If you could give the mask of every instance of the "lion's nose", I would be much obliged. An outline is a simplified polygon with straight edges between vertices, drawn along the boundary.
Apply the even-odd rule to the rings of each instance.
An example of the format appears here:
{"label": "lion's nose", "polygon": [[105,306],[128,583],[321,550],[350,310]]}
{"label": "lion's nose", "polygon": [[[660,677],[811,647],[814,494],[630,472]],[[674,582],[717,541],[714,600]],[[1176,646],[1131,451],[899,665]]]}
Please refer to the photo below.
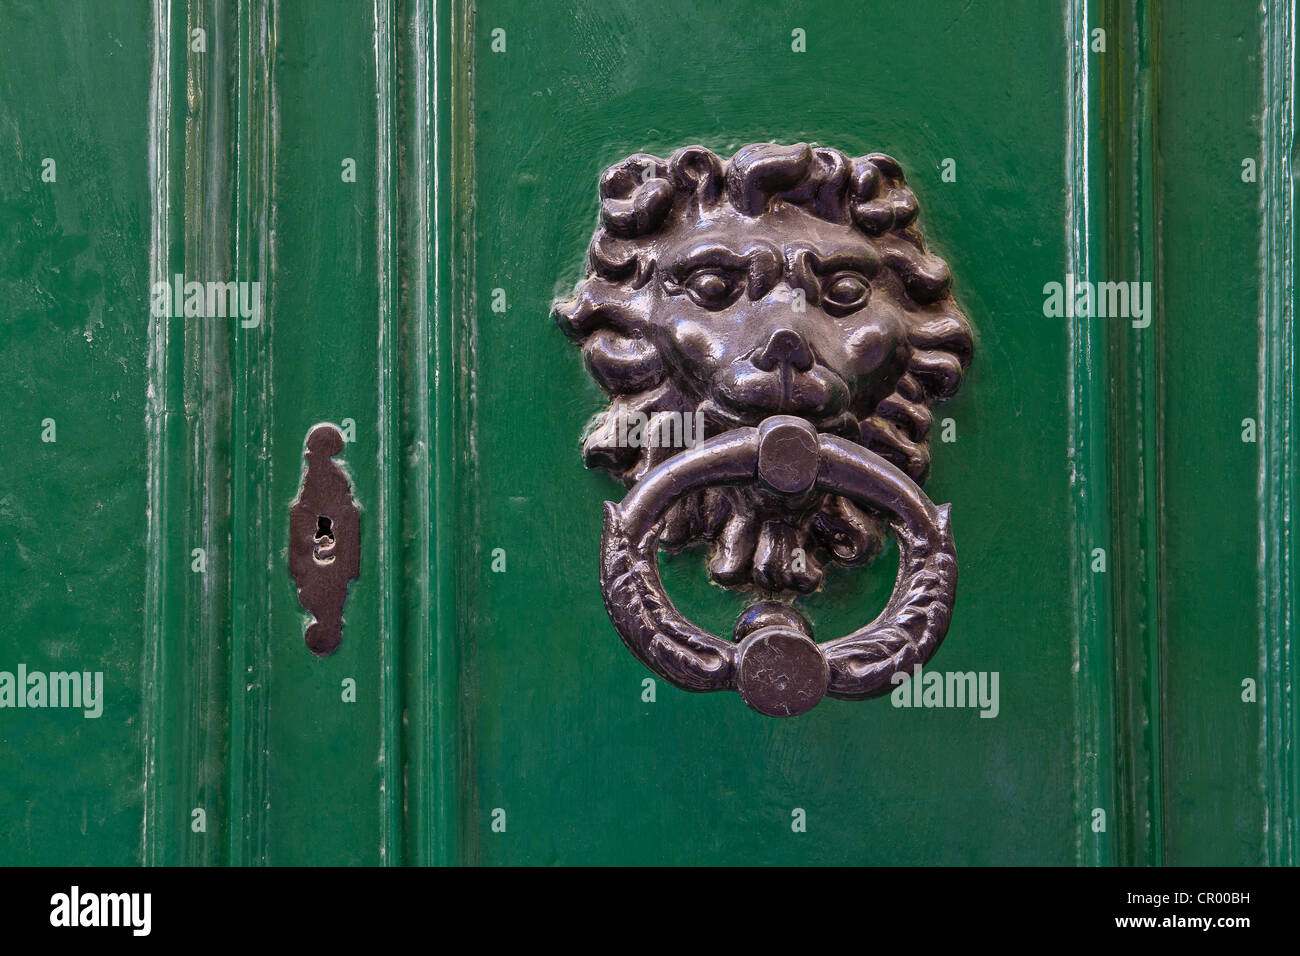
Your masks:
{"label": "lion's nose", "polygon": [[759,349],[752,359],[753,365],[765,371],[770,371],[778,366],[791,367],[800,372],[806,372],[813,367],[813,352],[803,336],[791,329],[782,328],[773,332],[764,346]]}

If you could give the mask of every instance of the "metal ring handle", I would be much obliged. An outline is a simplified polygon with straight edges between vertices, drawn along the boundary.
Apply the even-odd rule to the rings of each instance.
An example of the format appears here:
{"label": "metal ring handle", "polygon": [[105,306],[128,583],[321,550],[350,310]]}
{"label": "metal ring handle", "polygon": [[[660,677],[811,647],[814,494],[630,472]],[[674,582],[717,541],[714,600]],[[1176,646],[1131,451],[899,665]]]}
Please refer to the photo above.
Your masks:
{"label": "metal ring handle", "polygon": [[[677,686],[694,691],[736,689],[751,707],[771,716],[790,716],[810,710],[824,695],[855,701],[888,693],[893,675],[929,660],[946,634],[955,598],[957,567],[947,505],[936,506],[904,472],[868,449],[835,436],[817,433],[809,422],[790,416],[773,416],[757,427],[736,428],[676,454],[645,476],[620,504],[606,502],[600,561],[600,581],[606,609],[623,643],[651,670]],[[779,494],[800,495],[814,489],[838,494],[888,514],[900,548],[900,565],[893,592],[884,610],[866,626],[836,640],[816,644],[805,621],[786,606],[763,601],[742,615],[732,642],[695,626],[676,609],[662,585],[657,561],[659,522],[668,507],[686,494],[714,485],[756,483]]]}

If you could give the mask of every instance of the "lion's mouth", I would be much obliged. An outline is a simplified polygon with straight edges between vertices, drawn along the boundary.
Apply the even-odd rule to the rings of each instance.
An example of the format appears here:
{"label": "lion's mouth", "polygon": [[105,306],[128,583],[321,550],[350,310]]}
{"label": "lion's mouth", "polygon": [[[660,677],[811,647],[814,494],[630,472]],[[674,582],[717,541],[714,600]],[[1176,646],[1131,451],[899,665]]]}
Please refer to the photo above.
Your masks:
{"label": "lion's mouth", "polygon": [[804,370],[794,369],[787,365],[765,370],[748,361],[739,361],[724,371],[715,382],[712,393],[702,404],[706,422],[712,420],[724,429],[756,425],[770,416],[780,414],[797,416],[806,420],[819,430],[856,437],[858,433],[857,420],[847,409],[850,403],[850,388],[837,373],[819,362]]}
{"label": "lion's mouth", "polygon": [[792,414],[806,419],[820,432],[838,435],[856,442],[860,441],[861,435],[860,421],[850,412],[842,411],[831,415],[823,416],[804,414],[794,410],[782,410],[759,407],[736,409],[710,398],[701,402],[698,409],[703,418],[709,436],[736,428],[755,426],[774,414]]}

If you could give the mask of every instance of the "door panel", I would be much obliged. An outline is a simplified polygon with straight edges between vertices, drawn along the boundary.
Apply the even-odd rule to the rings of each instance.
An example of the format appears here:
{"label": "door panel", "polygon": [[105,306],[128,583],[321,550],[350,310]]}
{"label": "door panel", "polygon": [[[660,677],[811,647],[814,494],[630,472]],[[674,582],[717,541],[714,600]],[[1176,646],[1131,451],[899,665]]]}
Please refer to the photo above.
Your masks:
{"label": "door panel", "polygon": [[[1072,514],[1064,454],[1069,445],[1069,329],[1041,314],[1041,285],[1022,276],[1056,276],[1066,258],[1066,53],[1058,9],[969,10],[964,24],[942,5],[899,4],[882,17],[847,17],[843,8],[795,17],[769,5],[710,11],[691,5],[646,16],[608,5],[558,5],[543,15],[486,3],[476,7],[472,209],[473,364],[466,444],[473,448],[472,508],[464,531],[468,583],[466,717],[473,739],[466,807],[466,856],[481,862],[1022,862],[1072,861],[1079,830],[1072,743],[1079,733],[1071,640],[1074,586],[1068,548]],[[595,186],[602,170],[635,151],[664,156],[697,141],[725,157],[746,143],[770,140],[825,143],[854,156],[885,150],[907,170],[931,245],[951,265],[956,296],[977,328],[976,360],[957,400],[935,411],[957,421],[957,442],[934,444],[933,501],[952,503],[960,570],[958,611],[935,664],[945,670],[999,671],[1003,705],[995,720],[968,710],[916,710],[827,700],[803,717],[779,722],[746,710],[730,695],[693,696],[660,682],[655,704],[642,703],[643,668],[611,635],[594,576],[602,500],[622,497],[617,482],[580,470],[579,435],[604,402],[569,342],[546,320],[550,302],[580,278],[596,212]],[[837,573],[805,607],[820,636],[836,636],[861,626],[885,604],[898,564],[893,547],[868,569]],[[698,550],[663,559],[669,593],[690,619],[725,635],[745,601],[706,582]],[[913,68],[918,49],[936,63],[962,63],[961,73]],[[943,158],[957,158],[958,183],[939,182]],[[507,573],[490,572],[493,547],[507,548]],[[805,29],[810,53],[791,52],[791,30]],[[490,311],[493,288],[505,288],[510,311]],[[491,53],[490,30],[506,29],[506,53]],[[507,833],[492,833],[490,812],[507,813]],[[807,813],[807,832],[791,832],[796,807]],[[1009,82],[1002,62],[1021,66]],[[993,42],[968,43],[973,30]]]}
{"label": "door panel", "polygon": [[102,673],[105,699],[98,719],[76,710],[8,710],[0,730],[0,762],[6,767],[0,829],[3,862],[76,860],[88,864],[138,861],[145,754],[139,723],[150,692],[141,666],[143,598],[149,563],[144,513],[147,503],[147,315],[149,215],[148,99],[152,33],[145,3],[118,3],[65,11],[52,29],[48,10],[39,3],[5,4],[0,92],[0,135],[7,171],[0,180],[0,337],[7,370],[0,381],[0,537],[5,541],[0,574],[10,598],[0,638],[5,670],[13,676],[21,663],[33,671],[81,670]]}
{"label": "door panel", "polygon": [[[1294,541],[1282,515],[1289,506],[1294,465],[1288,436],[1294,416],[1293,250],[1290,223],[1290,110],[1280,101],[1291,80],[1291,12],[1282,5],[1225,14],[1207,4],[1191,4],[1160,21],[1151,40],[1161,98],[1152,127],[1160,151],[1152,176],[1158,279],[1165,319],[1156,336],[1155,378],[1144,392],[1154,407],[1153,433],[1161,446],[1159,532],[1159,591],[1162,626],[1150,636],[1160,667],[1145,677],[1158,706],[1166,862],[1182,865],[1294,861],[1296,764],[1284,749],[1295,736],[1295,713],[1289,701],[1295,663],[1286,619],[1295,597],[1289,570]],[[1243,680],[1256,681],[1262,693],[1255,704],[1243,702]],[[1245,160],[1258,163],[1258,182],[1243,182]],[[1259,441],[1249,441],[1247,418],[1260,424]],[[1215,37],[1197,27],[1212,19]]]}
{"label": "door panel", "polygon": [[[814,9],[748,2],[717,11],[690,4],[381,1],[371,5],[116,0],[83,10],[0,3],[0,137],[10,172],[0,178],[0,338],[11,373],[0,381],[0,570],[15,596],[0,638],[0,669],[103,671],[105,714],[0,708],[2,863],[459,864],[680,863],[1291,864],[1297,840],[1292,561],[1294,362],[1291,192],[1293,12],[1282,2],[1226,13],[1207,2],[829,3]],[[890,154],[903,165],[929,247],[951,267],[954,295],[976,330],[974,359],[957,398],[936,407],[928,497],[950,505],[960,573],[955,616],[930,670],[998,675],[997,711],[826,700],[796,719],[764,718],[731,694],[691,694],[655,677],[620,644],[602,603],[597,567],[604,503],[627,494],[618,481],[582,466],[582,435],[608,402],[550,312],[585,274],[602,171],[635,152],[664,157],[693,142],[724,156],[766,140]],[[341,649],[318,659],[302,640],[308,622],[288,570],[289,510],[301,487],[307,431],[328,421],[348,437],[340,457],[360,512],[361,573],[348,590]],[[870,566],[835,571],[800,605],[822,640],[859,628],[888,602],[900,554],[892,541]],[[753,597],[714,585],[700,548],[659,556],[668,594],[693,622],[724,635]],[[151,289],[179,274],[186,280],[248,283],[258,318],[153,315]],[[1051,315],[1047,286],[1068,281],[1151,283],[1145,316]]]}

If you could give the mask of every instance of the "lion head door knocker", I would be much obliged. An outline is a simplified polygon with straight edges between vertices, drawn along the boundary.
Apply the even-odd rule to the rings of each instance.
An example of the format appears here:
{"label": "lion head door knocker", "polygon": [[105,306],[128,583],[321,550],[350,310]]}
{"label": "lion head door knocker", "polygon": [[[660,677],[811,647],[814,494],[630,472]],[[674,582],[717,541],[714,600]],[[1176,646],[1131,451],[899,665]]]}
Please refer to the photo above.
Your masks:
{"label": "lion head door knocker", "polygon": [[[589,248],[589,274],[553,312],[560,327],[581,346],[587,368],[612,400],[584,439],[584,462],[619,477],[632,489],[620,504],[606,503],[599,577],[606,608],[623,642],[646,666],[675,685],[693,691],[735,689],[752,708],[771,716],[790,716],[810,710],[824,695],[855,701],[887,693],[894,674],[929,660],[948,630],[958,571],[947,505],[937,506],[919,489],[929,473],[931,404],[954,395],[972,356],[972,329],[949,292],[950,274],[944,261],[927,253],[917,222],[917,203],[896,160],[878,153],[855,159],[829,148],[765,143],[745,146],[726,161],[699,145],[679,149],[668,161],[639,153],[610,168],[600,179],[600,222]],[[888,525],[901,550],[893,597],[874,621],[848,635],[818,645],[804,616],[776,596],[817,590],[827,564],[862,565],[878,555]],[[729,641],[695,626],[673,606],[660,580],[656,551],[710,541],[709,576],[718,585],[753,590],[763,597],[742,613]]]}

